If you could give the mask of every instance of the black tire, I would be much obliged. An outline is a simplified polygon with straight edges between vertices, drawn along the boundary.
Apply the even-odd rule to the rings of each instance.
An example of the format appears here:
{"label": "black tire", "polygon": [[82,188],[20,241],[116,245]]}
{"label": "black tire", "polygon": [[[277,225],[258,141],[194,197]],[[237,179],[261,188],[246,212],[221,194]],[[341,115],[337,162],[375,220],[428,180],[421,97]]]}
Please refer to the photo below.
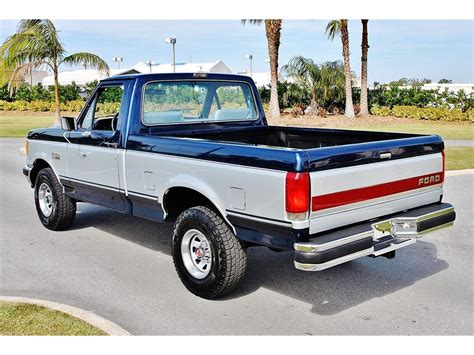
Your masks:
{"label": "black tire", "polygon": [[[177,272],[183,284],[189,291],[198,296],[207,299],[217,298],[229,293],[234,290],[241,280],[245,272],[247,259],[246,252],[232,231],[222,218],[215,212],[207,207],[199,206],[188,209],[181,213],[176,222],[174,228],[172,244],[172,251],[174,264]],[[185,267],[181,251],[181,244],[185,233],[192,229],[197,230],[204,234],[209,242],[212,253],[212,261],[210,270],[208,275],[202,279],[198,279],[192,276]]]}
{"label": "black tire", "polygon": [[[34,192],[36,209],[41,223],[48,229],[56,231],[63,230],[69,227],[74,221],[76,213],[76,202],[72,199],[64,194],[62,186],[51,168],[44,168],[38,172],[36,179]],[[41,209],[38,194],[41,186],[45,184],[49,188],[52,194],[52,213],[48,216],[43,213]]]}

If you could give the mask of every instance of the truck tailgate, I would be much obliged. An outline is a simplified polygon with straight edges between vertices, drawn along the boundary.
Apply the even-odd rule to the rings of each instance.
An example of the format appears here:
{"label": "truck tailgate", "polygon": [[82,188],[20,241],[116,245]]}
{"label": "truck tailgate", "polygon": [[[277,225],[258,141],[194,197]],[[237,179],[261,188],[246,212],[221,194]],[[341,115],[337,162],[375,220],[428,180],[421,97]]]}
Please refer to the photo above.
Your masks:
{"label": "truck tailgate", "polygon": [[[310,234],[332,229],[408,209],[441,201],[444,176],[444,146],[440,137],[436,136],[419,137],[366,144],[357,144],[340,147],[325,148],[307,152],[310,160],[311,193]],[[328,150],[327,158],[324,158],[324,149]]]}

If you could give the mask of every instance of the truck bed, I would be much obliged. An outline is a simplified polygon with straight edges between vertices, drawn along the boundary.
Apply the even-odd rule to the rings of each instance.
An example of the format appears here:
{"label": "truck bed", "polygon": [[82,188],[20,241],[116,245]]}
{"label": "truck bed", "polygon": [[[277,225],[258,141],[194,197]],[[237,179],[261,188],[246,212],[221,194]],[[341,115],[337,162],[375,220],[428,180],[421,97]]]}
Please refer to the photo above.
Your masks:
{"label": "truck bed", "polygon": [[273,126],[261,126],[242,129],[229,129],[211,132],[207,133],[198,131],[181,133],[181,136],[185,136],[210,140],[228,142],[277,147],[286,148],[309,149],[344,145],[397,139],[415,137],[420,136],[412,134],[361,131],[330,129],[308,128]]}

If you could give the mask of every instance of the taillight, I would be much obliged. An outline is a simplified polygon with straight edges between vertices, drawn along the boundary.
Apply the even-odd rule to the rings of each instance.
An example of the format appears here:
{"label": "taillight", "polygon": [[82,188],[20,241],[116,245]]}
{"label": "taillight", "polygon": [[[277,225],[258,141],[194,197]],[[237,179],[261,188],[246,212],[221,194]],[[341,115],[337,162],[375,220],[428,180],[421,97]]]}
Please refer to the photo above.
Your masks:
{"label": "taillight", "polygon": [[309,211],[310,203],[310,177],[308,172],[299,173],[289,172],[286,176],[286,211],[289,213],[305,213]]}
{"label": "taillight", "polygon": [[445,173],[445,150],[443,150],[442,153],[442,179],[441,179],[444,183]]}

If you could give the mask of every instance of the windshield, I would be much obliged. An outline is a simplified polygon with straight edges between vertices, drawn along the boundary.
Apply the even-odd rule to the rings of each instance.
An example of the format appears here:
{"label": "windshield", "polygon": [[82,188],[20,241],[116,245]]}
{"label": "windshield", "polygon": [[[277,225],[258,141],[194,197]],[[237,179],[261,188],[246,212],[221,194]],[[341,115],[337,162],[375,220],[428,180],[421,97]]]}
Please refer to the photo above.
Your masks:
{"label": "windshield", "polygon": [[143,124],[148,125],[183,123],[195,123],[217,121],[232,121],[253,120],[257,119],[256,107],[251,88],[247,83],[223,81],[167,81],[149,83],[145,86],[143,108]]}

